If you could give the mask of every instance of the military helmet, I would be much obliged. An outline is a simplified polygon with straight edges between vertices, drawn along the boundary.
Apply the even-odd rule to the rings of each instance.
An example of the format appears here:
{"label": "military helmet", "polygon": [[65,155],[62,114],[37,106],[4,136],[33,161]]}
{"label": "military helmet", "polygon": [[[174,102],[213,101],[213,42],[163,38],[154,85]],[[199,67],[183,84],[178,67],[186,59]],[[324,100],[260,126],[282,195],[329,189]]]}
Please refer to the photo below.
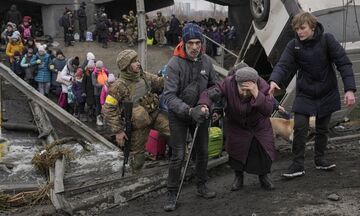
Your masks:
{"label": "military helmet", "polygon": [[125,49],[127,50],[124,50],[118,54],[116,62],[119,69],[122,70],[126,69],[127,66],[130,65],[131,61],[135,58],[136,58],[138,54],[137,53],[136,51],[129,49]]}

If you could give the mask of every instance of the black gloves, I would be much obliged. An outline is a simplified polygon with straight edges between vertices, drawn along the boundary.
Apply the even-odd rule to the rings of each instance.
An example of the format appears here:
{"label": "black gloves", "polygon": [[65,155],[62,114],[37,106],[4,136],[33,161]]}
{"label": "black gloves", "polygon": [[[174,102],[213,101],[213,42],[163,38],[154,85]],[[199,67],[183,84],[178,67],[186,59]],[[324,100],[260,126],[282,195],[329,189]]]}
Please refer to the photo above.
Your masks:
{"label": "black gloves", "polygon": [[222,97],[222,95],[220,91],[218,91],[220,90],[216,88],[213,88],[209,89],[208,93],[208,97],[209,97],[211,101],[215,103],[221,101]]}
{"label": "black gloves", "polygon": [[204,112],[201,110],[203,106],[204,105],[199,105],[195,107],[190,109],[190,113],[189,113],[193,120],[194,120],[198,123],[200,124],[202,123],[208,118],[209,114],[208,112]]}

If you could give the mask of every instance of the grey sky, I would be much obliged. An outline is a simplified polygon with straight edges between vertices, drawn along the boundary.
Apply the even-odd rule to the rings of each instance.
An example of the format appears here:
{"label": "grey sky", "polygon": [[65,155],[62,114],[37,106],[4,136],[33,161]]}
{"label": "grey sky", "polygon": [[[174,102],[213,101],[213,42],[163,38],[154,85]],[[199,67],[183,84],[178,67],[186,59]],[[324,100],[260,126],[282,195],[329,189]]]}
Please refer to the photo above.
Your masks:
{"label": "grey sky", "polygon": [[184,2],[191,3],[191,9],[198,10],[209,10],[210,8],[211,3],[208,2],[204,0],[174,0],[175,4],[177,2]]}

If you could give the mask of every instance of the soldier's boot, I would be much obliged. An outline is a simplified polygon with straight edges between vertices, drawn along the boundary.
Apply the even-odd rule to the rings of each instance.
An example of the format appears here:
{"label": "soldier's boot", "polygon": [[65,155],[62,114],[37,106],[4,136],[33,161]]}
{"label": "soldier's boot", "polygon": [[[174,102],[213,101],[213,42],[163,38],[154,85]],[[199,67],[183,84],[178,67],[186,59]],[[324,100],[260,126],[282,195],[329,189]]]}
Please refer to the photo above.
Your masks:
{"label": "soldier's boot", "polygon": [[244,176],[242,171],[235,171],[235,178],[233,182],[231,187],[231,191],[235,191],[240,190],[243,186],[243,180]]}
{"label": "soldier's boot", "polygon": [[210,199],[215,197],[216,196],[216,192],[212,191],[207,187],[205,183],[201,183],[203,184],[198,184],[197,187],[197,195],[206,199]]}
{"label": "soldier's boot", "polygon": [[139,174],[142,169],[143,166],[145,162],[145,154],[143,153],[138,153],[140,154],[135,154],[131,157],[130,166],[133,174]]}

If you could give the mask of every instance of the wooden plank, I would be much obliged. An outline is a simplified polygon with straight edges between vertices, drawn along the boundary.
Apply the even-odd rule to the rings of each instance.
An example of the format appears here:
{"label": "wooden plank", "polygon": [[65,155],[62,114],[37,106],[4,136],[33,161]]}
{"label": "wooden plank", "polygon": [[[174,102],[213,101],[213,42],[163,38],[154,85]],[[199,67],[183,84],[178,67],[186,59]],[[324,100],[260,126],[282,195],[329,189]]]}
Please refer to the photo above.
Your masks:
{"label": "wooden plank", "polygon": [[[65,169],[65,158],[64,155],[61,159],[57,159],[55,163],[55,167],[49,167],[49,180],[54,186],[50,190],[50,198],[56,210],[63,210],[68,213],[72,214],[72,208],[68,202],[65,199],[63,195],[59,193],[64,191],[64,186],[63,182]],[[35,122],[38,128],[40,134],[44,132],[48,130],[48,132],[43,141],[44,144],[49,144],[53,142],[58,139],[58,136],[54,130],[52,125],[47,114],[43,108],[39,106],[40,105],[35,102],[31,100],[29,102],[30,108],[33,114]]]}
{"label": "wooden plank", "polygon": [[117,150],[118,148],[110,142],[89,127],[73,116],[61,108],[59,106],[43,95],[41,94],[35,89],[19,77],[6,66],[0,62],[0,76],[12,84],[29,98],[35,101],[44,109],[50,113],[54,116],[60,121],[71,128],[80,135],[90,142],[99,142],[107,147],[112,150]]}
{"label": "wooden plank", "polygon": [[0,185],[0,191],[1,191],[5,193],[17,193],[31,191],[37,191],[39,188],[39,184],[3,184],[5,185]]}

